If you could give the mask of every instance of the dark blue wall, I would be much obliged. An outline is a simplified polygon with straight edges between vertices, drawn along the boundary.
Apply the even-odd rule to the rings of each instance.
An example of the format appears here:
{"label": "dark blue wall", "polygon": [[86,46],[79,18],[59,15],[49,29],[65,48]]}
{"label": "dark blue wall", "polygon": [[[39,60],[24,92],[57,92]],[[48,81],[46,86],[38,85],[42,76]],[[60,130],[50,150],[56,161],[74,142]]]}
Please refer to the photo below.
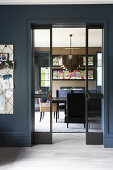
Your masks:
{"label": "dark blue wall", "polygon": [[[57,5],[53,6],[53,5],[48,6],[41,5],[43,6],[0,6],[0,44],[14,44],[14,57],[16,62],[15,79],[14,104],[14,115],[0,115],[0,145],[3,145],[6,141],[6,144],[18,146],[31,146],[31,122],[30,109],[31,109],[29,105],[30,99],[27,98],[31,96],[29,87],[30,87],[30,70],[27,68],[30,68],[30,59],[29,61],[30,54],[30,50],[28,49],[30,46],[28,42],[29,38],[29,29],[30,23],[45,24],[55,24],[76,23],[80,24],[81,23],[97,23],[99,22],[104,23],[105,29],[105,53],[104,57],[105,61],[104,68],[104,79],[105,83],[104,94],[105,99],[104,106],[104,112],[105,110],[104,119],[104,147],[113,147],[113,96],[113,81],[112,74],[113,68],[112,70],[113,64],[113,5]],[[107,90],[108,86],[110,88]]]}

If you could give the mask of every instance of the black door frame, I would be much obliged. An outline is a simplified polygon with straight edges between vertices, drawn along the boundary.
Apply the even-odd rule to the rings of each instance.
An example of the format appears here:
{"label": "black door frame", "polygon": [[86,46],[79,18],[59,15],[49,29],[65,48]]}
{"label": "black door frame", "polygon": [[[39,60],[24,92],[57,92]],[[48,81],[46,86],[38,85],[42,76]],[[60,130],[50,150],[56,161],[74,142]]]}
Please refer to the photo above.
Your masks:
{"label": "black door frame", "polygon": [[104,92],[103,109],[103,126],[104,136],[108,135],[109,133],[109,109],[108,105],[109,101],[108,99],[109,95],[108,93],[109,81],[108,82],[109,76],[108,78],[109,73],[108,68],[109,68],[107,55],[108,57],[109,55],[108,49],[109,45],[109,35],[108,37],[109,27],[108,20],[106,19],[98,19],[100,18],[94,19],[84,19],[71,18],[73,19],[67,18],[55,18],[53,19],[41,19],[29,20],[28,23],[28,129],[30,133],[31,131],[31,141],[33,138],[33,110],[32,93],[32,57],[31,59],[32,53],[32,45],[31,47],[32,41],[32,25],[41,25],[41,27],[45,25],[59,25],[59,27],[63,25],[69,26],[68,25],[72,26],[76,24],[74,23],[80,23],[76,25],[82,25],[89,24],[94,25],[96,23],[95,25],[101,24],[103,24],[104,30],[104,40],[105,38],[104,45],[104,53],[103,57],[105,65],[104,66]]}
{"label": "black door frame", "polygon": [[[35,73],[35,69],[34,71],[35,65],[35,60],[33,46],[34,48],[34,29],[49,29],[50,31],[50,73],[52,70],[52,26],[50,25],[37,25],[33,24],[31,30],[32,28],[32,86],[33,86],[32,90],[33,106],[32,104],[33,111],[32,118],[33,116],[32,123],[35,124],[35,118],[34,114],[35,110],[35,104],[34,100],[37,98],[48,98],[48,94],[35,94],[34,83],[35,77],[34,79]],[[50,132],[36,132],[34,131],[35,129],[33,125],[32,140],[33,138],[32,143],[35,144],[51,144],[52,142],[52,103],[50,100]],[[50,91],[52,91],[52,74],[50,74]]]}
{"label": "black door frame", "polygon": [[[85,101],[85,109],[86,125],[86,144],[97,145],[103,145],[103,131],[101,132],[89,132],[88,129],[88,80],[89,82],[88,77],[88,53],[89,55],[88,48],[89,50],[88,43],[88,35],[89,37],[88,32],[88,30],[91,29],[102,29],[103,31],[104,27],[103,29],[103,24],[97,24],[99,25],[95,24],[94,25],[92,24],[88,25],[86,25],[86,86]],[[104,35],[102,35],[102,50],[103,50],[103,46],[104,44],[103,40],[104,36],[103,38]],[[104,52],[104,51],[102,51],[102,55]],[[104,65],[103,63],[103,65],[102,68]],[[96,78],[97,80],[97,77]],[[101,115],[102,117],[102,114]]]}

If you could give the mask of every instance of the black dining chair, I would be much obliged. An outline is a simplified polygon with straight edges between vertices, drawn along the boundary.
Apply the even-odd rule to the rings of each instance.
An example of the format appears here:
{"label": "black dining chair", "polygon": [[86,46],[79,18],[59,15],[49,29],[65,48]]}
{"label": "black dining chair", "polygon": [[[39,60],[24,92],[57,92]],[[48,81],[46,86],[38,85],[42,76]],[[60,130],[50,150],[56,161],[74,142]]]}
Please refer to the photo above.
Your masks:
{"label": "black dining chair", "polygon": [[65,118],[65,122],[67,123],[67,127],[68,129],[68,124],[71,123],[83,123],[85,128],[85,93],[68,93],[67,96],[67,110]]}
{"label": "black dining chair", "polygon": [[[65,90],[59,89],[61,90],[56,90],[56,97],[67,98],[67,94],[72,92],[70,91],[72,90]],[[58,106],[58,111],[65,111],[64,112],[66,115],[66,104],[64,103],[60,103]],[[59,112],[58,113],[58,120],[59,118]]]}

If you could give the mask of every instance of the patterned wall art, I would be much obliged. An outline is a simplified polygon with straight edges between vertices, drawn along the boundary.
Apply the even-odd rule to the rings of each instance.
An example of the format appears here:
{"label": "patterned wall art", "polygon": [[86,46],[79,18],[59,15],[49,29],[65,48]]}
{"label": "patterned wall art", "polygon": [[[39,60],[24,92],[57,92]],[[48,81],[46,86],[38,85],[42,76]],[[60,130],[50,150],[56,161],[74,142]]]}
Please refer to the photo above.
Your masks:
{"label": "patterned wall art", "polygon": [[13,50],[13,45],[6,45],[8,44],[1,45],[0,43],[0,114],[13,114],[13,110],[14,108],[13,104],[14,92],[14,67]]}

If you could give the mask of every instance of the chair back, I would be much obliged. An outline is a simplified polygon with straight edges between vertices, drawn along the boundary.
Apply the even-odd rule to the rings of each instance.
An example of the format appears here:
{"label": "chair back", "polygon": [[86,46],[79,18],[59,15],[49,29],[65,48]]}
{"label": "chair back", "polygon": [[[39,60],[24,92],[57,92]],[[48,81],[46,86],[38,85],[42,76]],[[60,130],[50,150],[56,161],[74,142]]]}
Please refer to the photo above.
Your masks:
{"label": "chair back", "polygon": [[96,112],[101,114],[101,98],[96,97],[96,94],[101,96],[101,92],[98,90],[89,90],[89,92],[90,92],[92,96],[90,100],[88,102],[88,112],[91,113],[89,112],[94,112],[96,115]]}
{"label": "chair back", "polygon": [[56,93],[56,97],[67,97],[67,94],[72,92],[70,91],[72,90],[57,90]]}
{"label": "chair back", "polygon": [[82,89],[74,89],[73,88],[72,93],[84,93],[84,90]]}
{"label": "chair back", "polygon": [[85,93],[70,93],[72,94],[67,94],[67,106],[68,110],[67,108],[68,112],[68,116],[71,117],[84,117],[85,119]]}
{"label": "chair back", "polygon": [[101,98],[91,98],[88,102],[88,111],[91,112],[92,112],[92,111],[96,113],[97,112],[99,112],[101,115]]}
{"label": "chair back", "polygon": [[[45,98],[38,98],[39,102],[39,104],[42,103],[46,103],[47,101],[47,99]],[[43,94],[42,90],[40,90],[39,89],[38,94]]]}

